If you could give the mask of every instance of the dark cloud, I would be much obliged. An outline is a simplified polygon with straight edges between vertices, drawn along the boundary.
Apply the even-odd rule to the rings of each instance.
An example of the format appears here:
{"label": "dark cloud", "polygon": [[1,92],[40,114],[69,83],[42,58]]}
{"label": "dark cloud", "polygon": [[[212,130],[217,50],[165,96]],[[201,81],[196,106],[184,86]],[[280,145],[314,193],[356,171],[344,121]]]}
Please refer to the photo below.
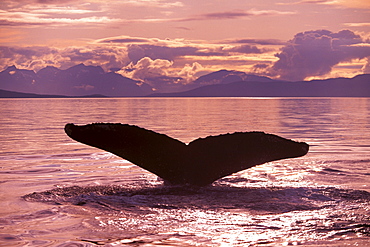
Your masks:
{"label": "dark cloud", "polygon": [[179,19],[176,20],[182,22],[189,21],[210,20],[214,20],[231,19],[235,19],[245,17],[251,15],[243,11],[227,11],[225,12],[205,13],[206,14],[199,15],[195,15],[190,17]]}
{"label": "dark cloud", "polygon": [[193,55],[197,53],[198,49],[194,47],[170,47],[166,46],[154,45],[145,44],[143,45],[131,45],[127,46],[128,56],[131,60],[132,61],[136,63],[137,62],[141,59],[145,57],[149,57],[153,60],[159,59],[163,59],[173,61],[176,57],[188,55]]}
{"label": "dark cloud", "polygon": [[0,19],[0,26],[21,26],[19,25],[26,26],[33,26],[42,25],[42,23],[41,22],[37,22],[33,21],[32,22],[22,21],[23,22],[18,21],[14,21],[2,19]]}
{"label": "dark cloud", "polygon": [[96,42],[99,43],[143,43],[150,42],[150,40],[148,39],[143,38],[127,37],[115,37],[113,38],[102,39]]}
{"label": "dark cloud", "polygon": [[25,57],[25,59],[29,59],[35,56],[40,56],[47,53],[55,53],[56,49],[51,48],[43,46],[23,47],[8,47],[4,46],[0,47],[0,53],[2,58],[13,58],[16,53]]}
{"label": "dark cloud", "polygon": [[302,80],[310,76],[322,76],[331,72],[333,66],[341,62],[351,61],[353,59],[361,59],[370,56],[370,46],[366,46],[358,45],[365,42],[362,37],[349,30],[343,30],[336,33],[326,30],[316,30],[296,34],[293,39],[289,41],[287,45],[282,48],[280,53],[276,54],[279,59],[272,67],[270,72],[274,75],[279,77],[282,79],[295,81]]}
{"label": "dark cloud", "polygon": [[209,19],[236,19],[242,17],[248,16],[252,15],[246,12],[240,11],[228,11],[226,12],[220,12],[204,14],[205,15],[200,16],[200,18]]}
{"label": "dark cloud", "polygon": [[181,26],[177,26],[179,27],[174,27],[177,29],[189,31],[192,30],[190,28]]}
{"label": "dark cloud", "polygon": [[236,46],[229,48],[224,48],[223,50],[230,52],[244,53],[247,54],[254,54],[252,53],[259,54],[264,52],[264,50],[263,49],[259,49],[257,46],[245,45],[238,45],[240,46]]}
{"label": "dark cloud", "polygon": [[242,10],[238,10],[219,12],[207,13],[199,15],[195,15],[187,18],[177,19],[174,21],[181,21],[179,22],[190,21],[213,20],[237,19],[243,18],[245,17],[256,16],[277,15],[287,15],[296,14],[293,12],[288,12],[273,10],[256,10],[252,9],[247,11]]}
{"label": "dark cloud", "polygon": [[157,45],[143,44],[141,45],[137,44],[127,46],[128,56],[133,62],[137,62],[144,57],[148,57],[154,60],[157,59],[163,59],[172,61],[179,57],[186,56],[225,56],[228,54],[222,50],[222,47],[210,48],[202,48],[194,46],[188,45],[181,46],[177,47],[173,47],[162,45]]}
{"label": "dark cloud", "polygon": [[228,41],[231,43],[246,44],[250,44],[267,45],[285,45],[286,43],[286,41],[282,41],[277,39],[235,39],[237,40],[232,40]]}
{"label": "dark cloud", "polygon": [[[268,51],[267,49],[260,48],[255,45],[244,44],[244,40],[225,40],[221,42],[207,45],[202,44],[185,42],[182,40],[143,38],[124,36],[119,36],[117,37],[113,37],[97,40],[95,44],[105,44],[107,43],[115,45],[121,45],[126,47],[128,56],[132,62],[136,63],[141,59],[147,57],[153,60],[162,59],[173,61],[178,58],[188,56],[201,56],[205,57],[216,56],[228,56],[232,53],[249,54],[259,54]],[[262,43],[273,43],[268,41],[256,40]]]}
{"label": "dark cloud", "polygon": [[267,74],[268,68],[270,68],[271,64],[265,63],[258,63],[254,65],[253,66],[251,70],[252,75],[253,74],[264,75],[268,76],[268,72]]}

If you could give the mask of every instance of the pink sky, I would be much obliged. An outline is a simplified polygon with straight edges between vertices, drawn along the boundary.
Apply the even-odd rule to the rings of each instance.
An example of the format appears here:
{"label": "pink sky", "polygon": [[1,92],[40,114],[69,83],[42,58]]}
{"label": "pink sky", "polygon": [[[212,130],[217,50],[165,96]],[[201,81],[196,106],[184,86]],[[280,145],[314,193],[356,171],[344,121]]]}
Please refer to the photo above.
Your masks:
{"label": "pink sky", "polygon": [[157,76],[181,77],[187,80],[192,80],[203,74],[222,69],[236,70],[289,80],[336,77],[340,76],[351,77],[358,74],[370,73],[370,0],[263,0],[186,0],[54,0],[2,0],[0,4],[0,71],[13,64],[20,68],[38,70],[49,65],[64,69],[80,63],[87,65],[100,65],[107,71],[113,68],[125,76],[144,81],[150,77]]}

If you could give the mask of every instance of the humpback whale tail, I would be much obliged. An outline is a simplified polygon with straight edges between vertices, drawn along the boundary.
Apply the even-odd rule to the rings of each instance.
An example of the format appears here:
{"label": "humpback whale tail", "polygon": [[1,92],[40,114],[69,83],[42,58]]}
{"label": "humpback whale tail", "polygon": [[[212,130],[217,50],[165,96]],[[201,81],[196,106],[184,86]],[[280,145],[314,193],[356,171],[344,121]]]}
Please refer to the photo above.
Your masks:
{"label": "humpback whale tail", "polygon": [[65,131],[68,136],[75,140],[88,145],[99,148],[117,155],[155,174],[171,184],[187,184],[201,186],[209,184],[220,178],[257,165],[276,160],[299,157],[305,155],[309,149],[309,144],[302,142],[297,142],[274,135],[261,132],[239,132],[197,139],[187,144],[163,134],[128,124],[97,123],[81,126],[70,124],[65,125]]}

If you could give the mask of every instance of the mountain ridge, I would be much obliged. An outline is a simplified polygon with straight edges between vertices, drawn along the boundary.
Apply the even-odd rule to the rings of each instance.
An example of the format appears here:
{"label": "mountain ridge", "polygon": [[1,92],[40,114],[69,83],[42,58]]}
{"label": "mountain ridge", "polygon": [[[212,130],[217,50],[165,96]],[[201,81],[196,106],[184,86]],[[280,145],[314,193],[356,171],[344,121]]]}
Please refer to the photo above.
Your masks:
{"label": "mountain ridge", "polygon": [[269,82],[243,81],[239,81],[226,84],[218,84],[202,86],[191,90],[175,93],[154,93],[148,96],[153,97],[370,97],[370,74],[364,74],[362,75],[358,75],[352,78],[334,78],[322,80],[304,81],[293,82],[273,80]]}
{"label": "mountain ridge", "polygon": [[[0,89],[10,91],[15,95],[20,93],[35,94],[33,97],[43,97],[47,95],[55,97],[81,97],[81,95],[96,95],[99,97],[180,97],[370,97],[370,74],[361,74],[351,78],[333,78],[321,80],[301,81],[296,82],[277,80],[266,77],[233,70],[220,70],[201,76],[192,82],[181,87],[176,88],[180,91],[163,93],[159,90],[153,93],[151,86],[143,82],[130,79],[112,71],[106,72],[99,66],[87,66],[81,63],[64,70],[52,66],[48,66],[36,72],[32,70],[20,69],[13,65],[8,67],[0,73]],[[9,93],[3,93],[3,95],[9,95]]]}
{"label": "mountain ridge", "polygon": [[35,73],[33,70],[18,69],[13,65],[0,72],[0,89],[17,92],[39,94],[60,95],[73,96],[97,94],[101,94],[112,97],[117,96],[143,96],[152,92],[151,86],[140,81],[133,80],[113,72],[106,72],[99,66],[87,66],[83,64],[79,64],[64,70],[51,66],[48,66]]}

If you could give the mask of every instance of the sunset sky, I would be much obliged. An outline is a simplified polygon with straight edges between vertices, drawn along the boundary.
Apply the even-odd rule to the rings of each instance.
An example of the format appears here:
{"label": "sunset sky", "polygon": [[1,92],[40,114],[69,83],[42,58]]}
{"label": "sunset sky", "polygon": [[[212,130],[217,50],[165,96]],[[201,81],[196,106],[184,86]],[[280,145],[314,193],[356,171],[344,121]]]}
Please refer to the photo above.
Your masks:
{"label": "sunset sky", "polygon": [[0,0],[0,71],[13,64],[20,68],[38,70],[49,65],[64,69],[80,63],[102,66],[105,71],[113,70],[127,77],[144,81],[152,77],[166,76],[171,77],[181,77],[187,82],[204,74],[222,69],[236,70],[288,80],[304,80],[342,76],[349,77],[370,72],[370,0],[364,0],[215,0],[59,0]]}

